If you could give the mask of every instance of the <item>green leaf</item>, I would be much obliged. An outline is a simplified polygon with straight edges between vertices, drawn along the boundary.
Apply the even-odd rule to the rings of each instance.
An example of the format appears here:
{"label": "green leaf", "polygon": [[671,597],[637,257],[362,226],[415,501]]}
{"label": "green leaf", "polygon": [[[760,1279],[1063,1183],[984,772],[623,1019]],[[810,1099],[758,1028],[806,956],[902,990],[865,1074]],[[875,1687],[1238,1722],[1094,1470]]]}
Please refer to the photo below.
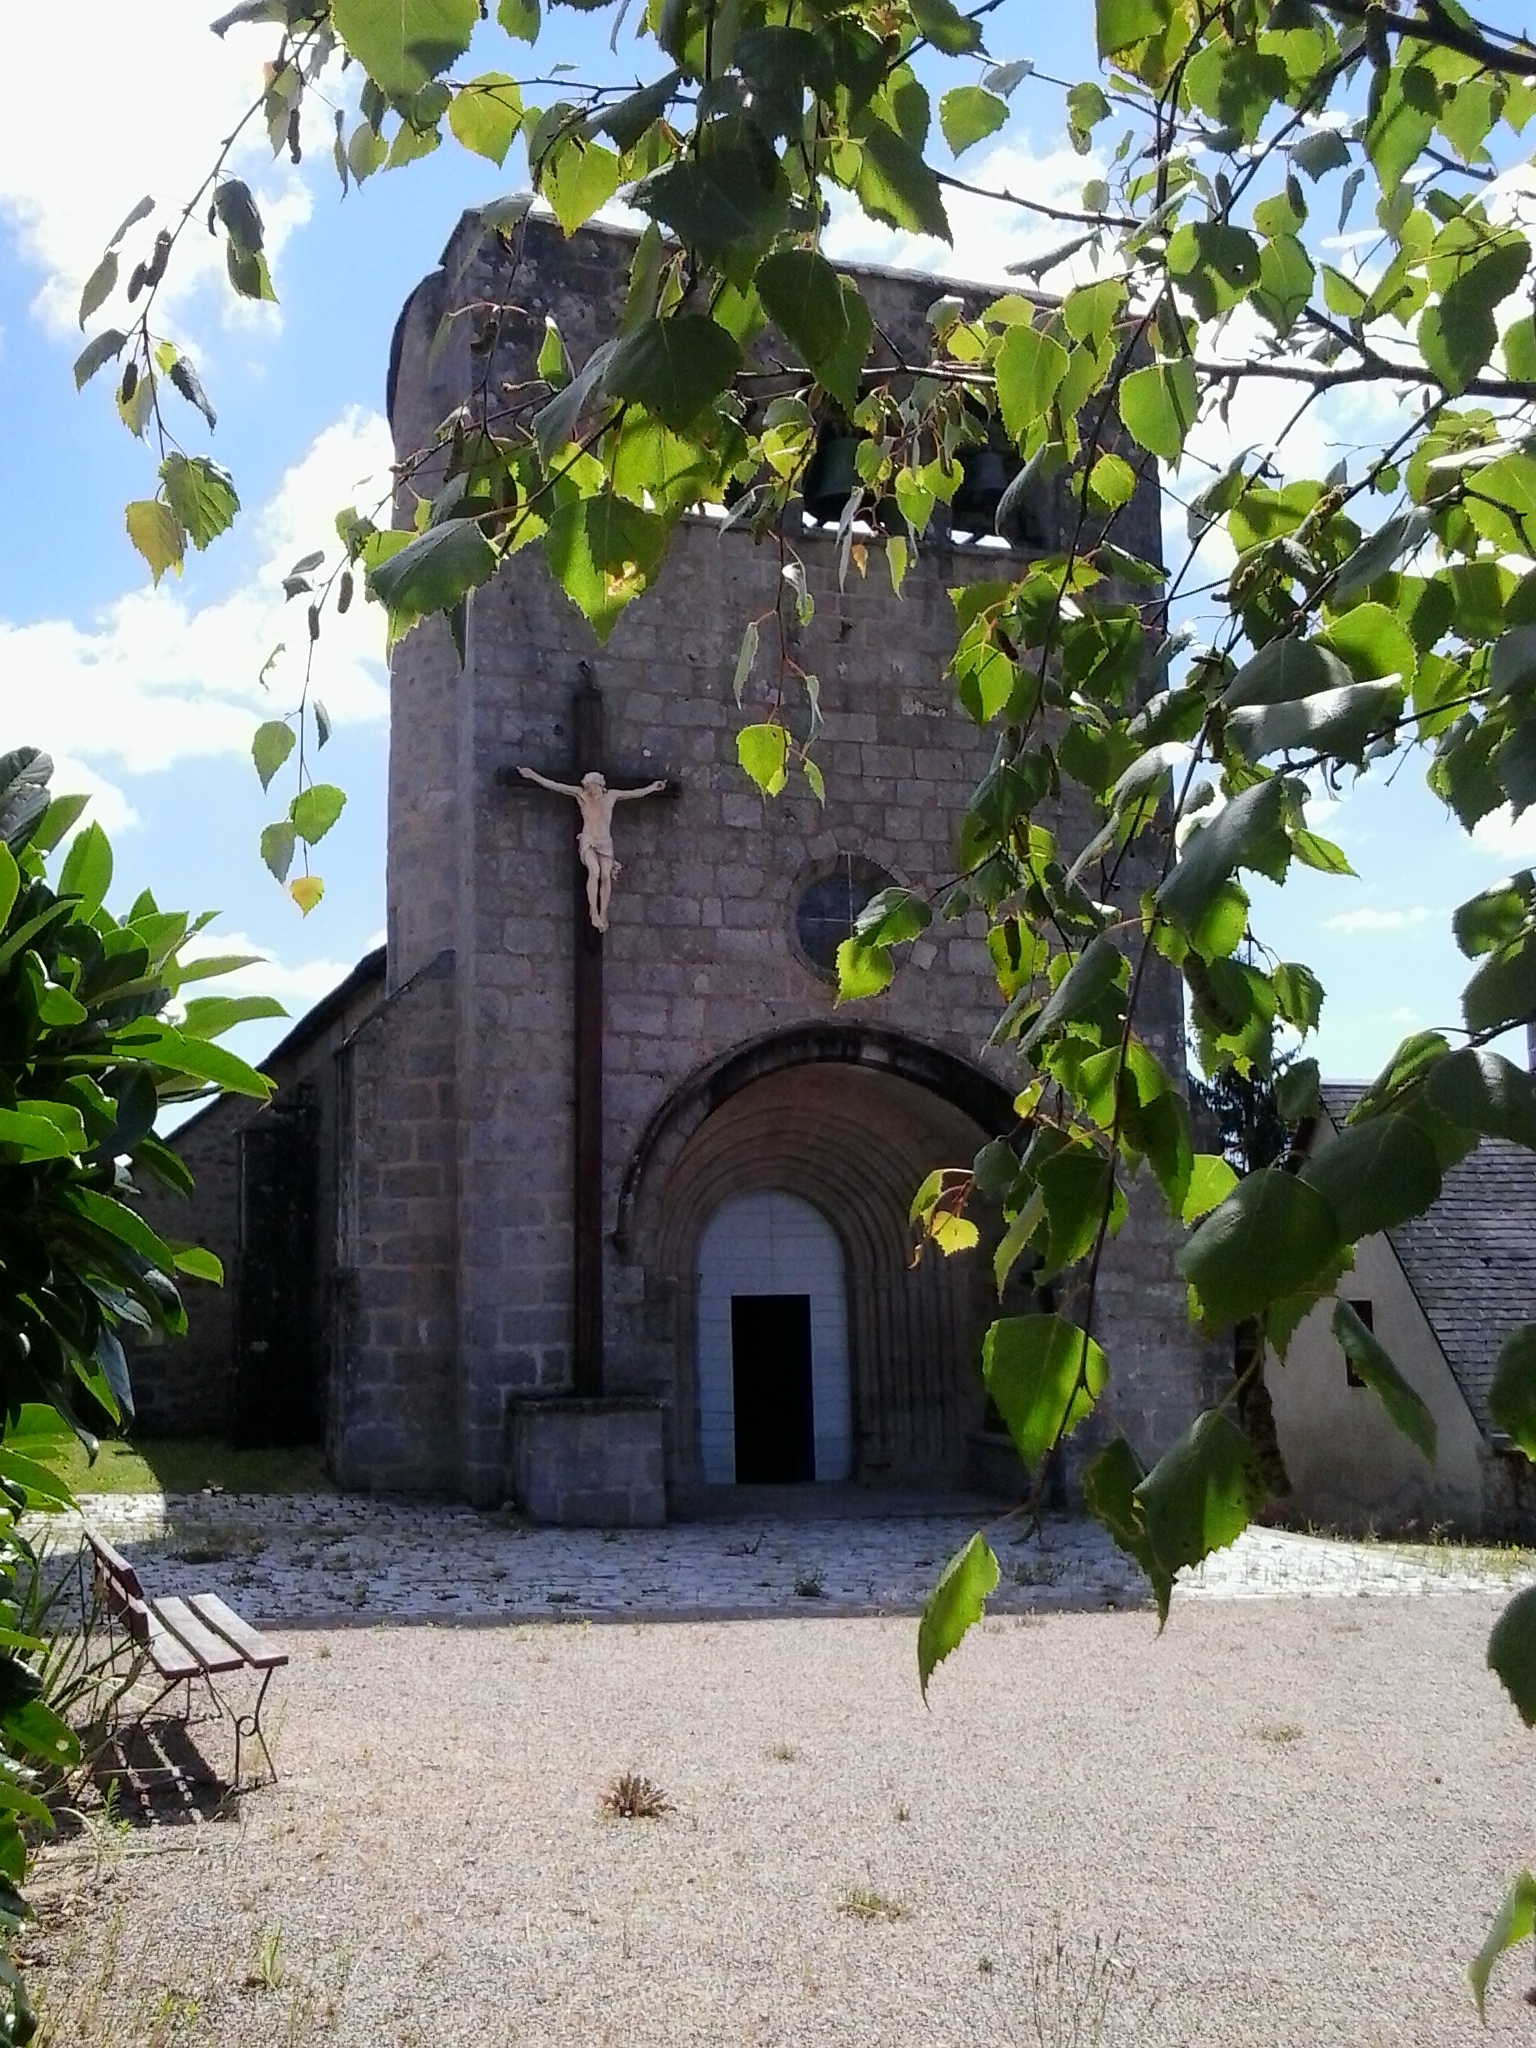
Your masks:
{"label": "green leaf", "polygon": [[498,0],[497,19],[500,25],[512,38],[536,45],[541,25],[541,0]]}
{"label": "green leaf", "polygon": [[606,133],[623,154],[635,149],[657,120],[662,118],[678,91],[683,75],[680,68],[674,68],[660,78],[617,101],[606,105],[589,117],[585,126],[588,134]]}
{"label": "green leaf", "polygon": [[858,915],[854,932],[865,944],[889,947],[906,942],[916,937],[930,925],[932,916],[930,905],[916,892],[900,887],[890,887],[877,892]]}
{"label": "green leaf", "polygon": [[940,101],[940,124],[946,143],[957,158],[974,145],[1000,129],[1006,123],[1008,111],[1006,101],[979,86],[962,86],[946,92]]}
{"label": "green leaf", "polygon": [[184,555],[185,539],[180,523],[169,505],[157,499],[131,502],[125,507],[125,521],[129,538],[150,568],[155,586],[168,568],[180,575]]}
{"label": "green leaf", "polygon": [[108,248],[84,285],[79,308],[78,323],[82,331],[91,316],[110,296],[116,286],[118,274],[118,257],[114,248]]}
{"label": "green leaf", "polygon": [[1378,1396],[1391,1421],[1432,1463],[1436,1455],[1437,1433],[1435,1421],[1422,1397],[1406,1382],[1377,1338],[1348,1301],[1341,1298],[1335,1302],[1332,1329],[1356,1373]]}
{"label": "green leaf", "polygon": [[93,337],[75,361],[73,373],[77,391],[83,389],[85,385],[105,364],[119,355],[128,338],[121,330],[107,329]]}
{"label": "green leaf", "polygon": [[1430,1072],[1424,1093],[1430,1106],[1462,1128],[1506,1140],[1536,1151],[1536,1077],[1491,1050],[1467,1047],[1437,1062]]}
{"label": "green leaf", "polygon": [[1527,1323],[1511,1333],[1500,1347],[1488,1399],[1489,1414],[1495,1426],[1506,1435],[1531,1459],[1536,1460],[1536,1324]]}
{"label": "green leaf", "polygon": [[1225,883],[1241,865],[1272,875],[1282,870],[1290,852],[1283,827],[1285,785],[1277,776],[1255,785],[1231,799],[1211,823],[1198,826],[1185,841],[1178,863],[1157,891],[1157,906],[1173,925],[1186,932],[1191,932],[1218,897]]}
{"label": "green leaf", "polygon": [[1021,443],[1029,427],[1046,414],[1066,373],[1069,361],[1068,351],[1051,336],[1028,325],[1016,324],[1007,331],[996,363],[997,393],[1007,432],[1016,443]]}
{"label": "green leaf", "polygon": [[920,1686],[925,1703],[928,1683],[936,1667],[955,1650],[971,1626],[982,1617],[985,1600],[996,1587],[1000,1575],[997,1559],[979,1531],[948,1563],[924,1606],[918,1630],[918,1655]]}
{"label": "green leaf", "polygon": [[1074,962],[1046,1002],[1032,1026],[1019,1041],[1021,1050],[1028,1053],[1034,1045],[1060,1028],[1092,1013],[1110,991],[1122,984],[1126,971],[1124,958],[1108,937],[1101,935],[1093,939]]}
{"label": "green leaf", "polygon": [[1536,878],[1529,869],[1518,871],[1459,906],[1453,915],[1452,928],[1459,950],[1469,959],[1508,948],[1522,937],[1536,912]]}
{"label": "green leaf", "polygon": [[196,1245],[174,1248],[174,1261],[176,1271],[221,1287],[224,1279],[223,1263],[215,1254],[205,1248]]}
{"label": "green leaf", "polygon": [[1160,34],[1169,24],[1171,16],[1171,0],[1095,0],[1095,20],[1098,51],[1101,58],[1106,59]]}
{"label": "green leaf", "polygon": [[1469,980],[1462,994],[1462,1012],[1468,1031],[1476,1034],[1489,1034],[1506,1026],[1536,1019],[1536,935],[1526,932],[1515,944],[1491,955]]}
{"label": "green leaf", "polygon": [[1178,1269],[1196,1290],[1205,1322],[1219,1326],[1258,1312],[1275,1299],[1297,1290],[1321,1272],[1340,1246],[1340,1229],[1331,1205],[1322,1193],[1296,1176],[1267,1167],[1247,1176],[1200,1226],[1178,1256]]}
{"label": "green leaf", "polygon": [[1527,1869],[1518,1874],[1503,1901],[1482,1947],[1467,1971],[1480,2019],[1485,2019],[1484,2008],[1487,1984],[1494,1964],[1504,1952],[1536,1933],[1536,1877]]}
{"label": "green leaf", "polygon": [[523,110],[520,89],[508,75],[490,71],[468,82],[455,92],[447,114],[449,128],[463,147],[501,166],[521,123]]}
{"label": "green leaf", "polygon": [[734,339],[711,319],[698,315],[677,315],[667,319],[651,319],[621,339],[606,370],[605,385],[610,394],[640,403],[678,432],[688,427],[734,377],[742,356]]}
{"label": "green leaf", "polygon": [[1314,131],[1295,145],[1291,151],[1292,162],[1315,183],[1334,170],[1347,167],[1350,161],[1349,148],[1337,128],[1329,127]]}
{"label": "green leaf", "polygon": [[1276,752],[1328,753],[1337,759],[1359,763],[1372,736],[1392,724],[1403,709],[1404,690],[1396,683],[1352,683],[1338,690],[1323,692],[1289,703],[1248,707],[1232,712],[1227,727],[1233,744],[1245,759],[1255,763]]}
{"label": "green leaf", "polygon": [[966,55],[981,47],[981,32],[977,23],[960,12],[951,0],[910,0],[912,15],[920,34],[937,50],[948,55]]}
{"label": "green leaf", "polygon": [[853,935],[839,943],[836,956],[838,987],[837,1002],[866,999],[879,994],[892,982],[894,971],[889,949],[868,944]]}
{"label": "green leaf", "polygon": [[186,537],[200,552],[231,526],[239,510],[239,501],[230,475],[206,457],[189,458],[175,451],[161,464],[160,476],[170,508]]}
{"label": "green leaf", "polygon": [[1171,1576],[1235,1541],[1266,1497],[1250,1441],[1225,1413],[1215,1409],[1202,1414],[1138,1485],[1133,1496],[1157,1562]]}
{"label": "green leaf", "polygon": [[1197,1153],[1193,1160],[1189,1184],[1180,1213],[1181,1220],[1187,1225],[1193,1224],[1218,1206],[1237,1184],[1238,1176],[1229,1163],[1219,1155]]}
{"label": "green leaf", "polygon": [[284,720],[265,721],[257,730],[252,743],[253,761],[264,790],[270,787],[272,779],[291,753],[296,743],[295,733]]}
{"label": "green leaf", "polygon": [[1484,370],[1499,339],[1494,309],[1520,284],[1529,263],[1529,250],[1523,239],[1515,236],[1494,240],[1478,258],[1462,265],[1436,305],[1428,308],[1421,317],[1418,330],[1418,346],[1428,368],[1454,396]]}
{"label": "green leaf", "polygon": [[[17,863],[8,846],[0,840],[0,930],[8,922],[20,888],[20,873]],[[36,834],[32,842],[36,845]]]}
{"label": "green leaf", "polygon": [[291,865],[296,843],[296,834],[292,824],[286,820],[266,826],[261,833],[260,849],[263,860],[279,883],[286,881]]}
{"label": "green leaf", "polygon": [[214,211],[224,226],[232,244],[243,255],[253,255],[261,251],[264,245],[264,231],[259,209],[248,185],[238,178],[224,178],[216,187],[213,203]]}
{"label": "green leaf", "polygon": [[758,267],[754,284],[764,309],[785,336],[801,351],[808,366],[814,368],[845,345],[849,334],[849,320],[839,276],[819,251],[797,249],[780,251],[765,258]]}
{"label": "green leaf", "polygon": [[1385,68],[1373,81],[1371,109],[1364,135],[1365,149],[1378,173],[1384,195],[1390,196],[1429,142],[1440,98],[1437,81],[1425,65],[1396,63]]}
{"label": "green leaf", "polygon": [[280,1002],[268,995],[231,996],[214,995],[193,999],[187,1003],[180,1028],[187,1036],[209,1040],[219,1037],[239,1023],[260,1019],[285,1017],[289,1014]]}
{"label": "green leaf", "polygon": [[990,1326],[983,1343],[983,1372],[986,1385],[1026,1466],[1033,1469],[1060,1436],[1069,1435],[1090,1412],[1108,1377],[1107,1359],[1098,1344],[1083,1331],[1056,1315],[1039,1314],[1001,1319]]}
{"label": "green leaf", "polygon": [[1294,702],[1319,693],[1345,688],[1351,680],[1350,670],[1332,651],[1312,642],[1288,638],[1271,641],[1238,670],[1223,693],[1222,702],[1232,709]]}
{"label": "green leaf", "polygon": [[1300,1179],[1323,1195],[1335,1216],[1343,1240],[1349,1243],[1417,1216],[1430,1207],[1440,1193],[1441,1175],[1434,1149],[1425,1133],[1406,1115],[1390,1112],[1344,1128],[1333,1140],[1320,1143],[1301,1170]]}
{"label": "green leaf", "polygon": [[408,98],[447,69],[468,49],[479,14],[478,0],[332,0],[332,23],[342,42],[389,98]]}
{"label": "green leaf", "polygon": [[843,307],[848,326],[847,338],[828,355],[818,360],[814,367],[817,380],[851,414],[858,404],[861,391],[861,377],[873,337],[873,320],[866,302],[851,278],[839,278]]}
{"label": "green leaf", "polygon": [[737,736],[738,763],[765,795],[776,795],[785,785],[788,742],[788,732],[782,724],[775,721],[744,727]]}
{"label": "green leaf", "polygon": [[570,135],[554,147],[539,169],[539,189],[555,213],[566,236],[573,235],[617,192],[622,168],[617,154],[601,146]]}
{"label": "green leaf", "polygon": [[173,1028],[151,1019],[127,1026],[118,1039],[120,1047],[134,1057],[145,1059],[171,1072],[214,1083],[220,1089],[264,1101],[271,1097],[272,1083],[225,1048],[187,1037]]}
{"label": "green leaf", "polygon": [[744,255],[765,251],[788,215],[789,187],[770,143],[746,123],[729,120],[708,124],[699,139],[699,150],[646,179],[634,190],[633,204],[673,231],[685,246],[729,269]]}
{"label": "green leaf", "polygon": [[0,1711],[0,1729],[11,1746],[43,1759],[54,1766],[74,1764],[80,1758],[80,1740],[64,1720],[40,1698],[32,1698]]}
{"label": "green leaf", "polygon": [[[226,249],[226,268],[232,288],[241,296],[257,302],[276,303],[276,297],[265,253],[242,253],[231,240]],[[373,133],[365,127],[360,133]]]}
{"label": "green leaf", "polygon": [[434,614],[448,612],[473,589],[491,580],[498,560],[490,544],[474,520],[452,520],[426,530],[368,572],[369,589],[390,613],[390,637],[396,642],[416,623]]}
{"label": "green leaf", "polygon": [[870,114],[860,122],[857,133],[861,159],[855,191],[865,214],[894,228],[951,242],[952,236],[937,175],[925,162],[921,153],[898,132]]}
{"label": "green leaf", "polygon": [[1252,295],[1253,307],[1283,336],[1288,335],[1309,302],[1314,284],[1314,271],[1312,261],[1303,244],[1294,234],[1278,234],[1265,243],[1261,251],[1258,284]]}
{"label": "green leaf", "polygon": [[1536,1728],[1536,1587],[1531,1587],[1517,1595],[1498,1620],[1490,1636],[1487,1655],[1488,1665],[1502,1681],[1526,1726]]}
{"label": "green leaf", "polygon": [[1121,383],[1118,399],[1121,418],[1133,439],[1168,463],[1177,463],[1198,410],[1197,378],[1193,362],[1186,357],[1154,364],[1130,372]]}
{"label": "green leaf", "polygon": [[1140,1566],[1153,1588],[1161,1624],[1166,1622],[1173,1584],[1172,1573],[1161,1564],[1152,1550],[1135,1492],[1146,1476],[1145,1469],[1131,1444],[1122,1436],[1111,1441],[1084,1469],[1081,1480],[1084,1502],[1088,1510],[1106,1529],[1116,1544]]}
{"label": "green leaf", "polygon": [[309,845],[317,844],[335,824],[346,803],[345,793],[335,786],[315,784],[305,789],[294,798],[290,808],[290,817],[296,836]]}
{"label": "green leaf", "polygon": [[60,871],[58,893],[61,897],[76,896],[81,898],[80,912],[88,918],[100,909],[113,876],[113,858],[110,843],[100,825],[92,823],[84,827],[72,841]]}
{"label": "green leaf", "polygon": [[606,641],[626,606],[643,591],[660,560],[667,530],[659,515],[609,494],[564,503],[552,518],[545,542],[545,554],[557,580],[588,621],[600,641]]}

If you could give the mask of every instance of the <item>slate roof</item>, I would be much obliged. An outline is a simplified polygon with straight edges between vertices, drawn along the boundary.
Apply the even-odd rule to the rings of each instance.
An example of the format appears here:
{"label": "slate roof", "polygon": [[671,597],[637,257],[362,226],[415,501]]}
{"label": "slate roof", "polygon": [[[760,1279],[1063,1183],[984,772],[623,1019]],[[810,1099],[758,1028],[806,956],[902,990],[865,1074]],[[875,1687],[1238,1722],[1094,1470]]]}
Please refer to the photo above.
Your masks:
{"label": "slate roof", "polygon": [[[1498,1440],[1488,1415],[1487,1398],[1500,1345],[1513,1329],[1536,1318],[1536,1154],[1506,1141],[1485,1138],[1474,1152],[1447,1172],[1439,1199],[1427,1213],[1387,1233],[1410,1285],[1483,1432]],[[1325,1084],[1322,1093],[1331,1119],[1337,1127],[1365,1090],[1357,1085]]]}

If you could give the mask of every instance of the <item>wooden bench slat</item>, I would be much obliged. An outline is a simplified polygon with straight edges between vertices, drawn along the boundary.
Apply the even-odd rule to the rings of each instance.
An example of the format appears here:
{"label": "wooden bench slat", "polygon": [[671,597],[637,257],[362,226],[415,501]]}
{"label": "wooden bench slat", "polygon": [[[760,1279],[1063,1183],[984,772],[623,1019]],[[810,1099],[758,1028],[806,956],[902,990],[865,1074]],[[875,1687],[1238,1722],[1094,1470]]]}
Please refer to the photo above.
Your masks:
{"label": "wooden bench slat", "polygon": [[86,1526],[86,1539],[99,1565],[110,1578],[116,1580],[127,1593],[142,1600],[143,1590],[135,1570],[123,1555],[102,1536]]}
{"label": "wooden bench slat", "polygon": [[183,1599],[168,1597],[154,1602],[154,1611],[162,1622],[186,1647],[205,1671],[222,1672],[241,1668],[244,1662],[242,1654],[212,1630],[191,1611]]}
{"label": "wooden bench slat", "polygon": [[144,1632],[142,1636],[134,1629],[135,1638],[143,1642],[152,1663],[166,1681],[174,1682],[202,1675],[202,1668],[192,1653],[141,1603],[136,1603],[139,1615],[143,1618]]}
{"label": "wooden bench slat", "polygon": [[257,1669],[271,1669],[286,1665],[289,1660],[287,1652],[281,1650],[245,1621],[214,1593],[191,1596],[189,1604],[198,1617],[216,1631],[238,1650],[248,1665]]}

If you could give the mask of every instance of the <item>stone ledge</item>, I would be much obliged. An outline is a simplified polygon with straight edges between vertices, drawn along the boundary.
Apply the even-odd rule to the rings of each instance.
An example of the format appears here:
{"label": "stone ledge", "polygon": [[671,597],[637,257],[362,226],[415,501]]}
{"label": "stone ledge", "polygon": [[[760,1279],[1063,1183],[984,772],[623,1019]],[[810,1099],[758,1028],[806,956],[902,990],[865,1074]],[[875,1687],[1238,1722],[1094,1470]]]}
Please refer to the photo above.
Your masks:
{"label": "stone ledge", "polygon": [[561,1396],[513,1400],[507,1407],[507,1473],[513,1502],[532,1521],[571,1527],[655,1527],[666,1522],[662,1402],[637,1397],[579,1398]]}

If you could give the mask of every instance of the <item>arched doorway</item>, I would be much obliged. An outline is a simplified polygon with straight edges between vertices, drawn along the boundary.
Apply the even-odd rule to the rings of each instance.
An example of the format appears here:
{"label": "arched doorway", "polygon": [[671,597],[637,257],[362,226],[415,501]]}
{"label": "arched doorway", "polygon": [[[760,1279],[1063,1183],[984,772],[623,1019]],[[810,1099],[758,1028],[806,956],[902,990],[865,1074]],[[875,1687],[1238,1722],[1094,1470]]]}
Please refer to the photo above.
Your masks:
{"label": "arched doorway", "polygon": [[777,1189],[760,1189],[727,1199],[714,1211],[699,1241],[697,1281],[699,1446],[705,1484],[787,1483],[846,1480],[853,1464],[844,1259],[836,1233],[814,1204]]}

